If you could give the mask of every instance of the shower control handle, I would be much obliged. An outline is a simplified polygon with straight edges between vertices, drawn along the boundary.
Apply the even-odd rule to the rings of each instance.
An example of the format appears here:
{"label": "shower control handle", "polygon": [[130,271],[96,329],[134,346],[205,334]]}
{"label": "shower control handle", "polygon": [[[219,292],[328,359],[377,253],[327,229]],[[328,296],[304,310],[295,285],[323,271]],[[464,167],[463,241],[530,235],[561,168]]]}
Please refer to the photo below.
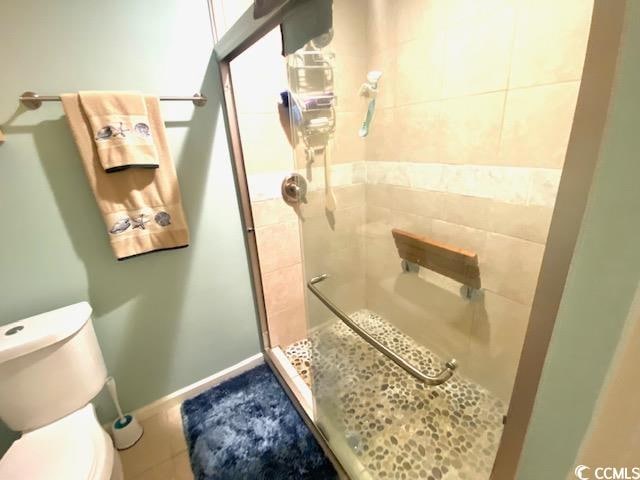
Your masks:
{"label": "shower control handle", "polygon": [[291,173],[283,179],[281,187],[282,199],[288,204],[292,206],[307,202],[306,196],[307,188],[307,183],[305,178],[301,175],[297,173]]}

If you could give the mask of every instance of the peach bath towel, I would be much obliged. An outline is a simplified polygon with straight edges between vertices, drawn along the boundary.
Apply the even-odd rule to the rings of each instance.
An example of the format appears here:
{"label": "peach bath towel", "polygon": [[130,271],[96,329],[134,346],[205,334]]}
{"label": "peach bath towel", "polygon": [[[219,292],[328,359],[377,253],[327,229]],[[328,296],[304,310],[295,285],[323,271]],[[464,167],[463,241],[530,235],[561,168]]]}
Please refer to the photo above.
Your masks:
{"label": "peach bath towel", "polygon": [[157,168],[159,164],[158,155],[150,127],[145,99],[141,93],[135,92],[105,92],[79,91],[81,105],[90,123],[99,158],[104,169],[108,172],[113,172],[132,167],[143,168]]}
{"label": "peach bath towel", "polygon": [[144,97],[149,120],[150,131],[158,154],[159,169],[142,169],[134,168],[114,173],[107,173],[100,162],[90,122],[82,107],[79,94],[63,94],[62,99],[63,106],[83,163],[88,180],[104,219],[111,246],[116,257],[120,260],[133,256],[154,251],[184,247],[189,245],[189,233],[182,206],[176,171],[170,156],[158,98],[151,96]]}

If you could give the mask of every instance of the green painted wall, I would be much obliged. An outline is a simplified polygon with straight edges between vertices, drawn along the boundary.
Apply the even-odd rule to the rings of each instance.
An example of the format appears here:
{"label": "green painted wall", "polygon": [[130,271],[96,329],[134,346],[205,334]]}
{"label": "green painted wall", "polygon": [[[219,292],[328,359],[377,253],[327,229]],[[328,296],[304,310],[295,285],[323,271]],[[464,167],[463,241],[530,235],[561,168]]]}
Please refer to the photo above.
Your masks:
{"label": "green painted wall", "polygon": [[[53,3],[45,0],[11,0],[3,3],[0,18],[0,122],[8,138],[0,148],[0,216],[2,223],[0,258],[0,324],[86,299],[94,306],[94,323],[110,373],[116,377],[124,409],[132,410],[259,352],[259,340],[241,224],[220,105],[218,78],[215,64],[208,66],[212,44],[206,0],[113,0],[107,3],[68,0]],[[115,261],[108,245],[104,226],[89,189],[60,104],[50,102],[37,111],[18,110],[17,96],[26,89],[50,95],[83,89],[133,89],[161,94],[190,95],[201,90],[210,98],[207,108],[196,109],[190,104],[162,104],[192,236],[192,246],[183,250],[157,253],[122,262]],[[113,414],[103,397],[100,402],[103,417]],[[5,431],[0,438],[5,445],[9,437]]]}
{"label": "green painted wall", "polygon": [[640,0],[628,1],[623,42],[614,93],[602,150],[566,289],[560,309],[527,437],[518,475],[519,480],[562,479],[575,468],[574,461],[592,415],[598,396],[621,334],[640,276],[640,257],[637,252],[640,241],[640,89]]}

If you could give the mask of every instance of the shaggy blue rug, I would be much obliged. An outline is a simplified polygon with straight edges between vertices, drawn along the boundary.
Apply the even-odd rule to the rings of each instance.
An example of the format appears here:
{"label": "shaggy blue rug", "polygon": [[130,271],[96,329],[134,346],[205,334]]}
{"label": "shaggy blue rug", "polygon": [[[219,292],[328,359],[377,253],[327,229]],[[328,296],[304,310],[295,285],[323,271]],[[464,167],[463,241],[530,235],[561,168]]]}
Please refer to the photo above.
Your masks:
{"label": "shaggy blue rug", "polygon": [[225,382],[185,402],[182,407],[183,424],[188,445],[193,473],[197,480],[293,479],[325,480],[338,478],[336,472],[273,374],[267,365],[261,365],[239,376]]}

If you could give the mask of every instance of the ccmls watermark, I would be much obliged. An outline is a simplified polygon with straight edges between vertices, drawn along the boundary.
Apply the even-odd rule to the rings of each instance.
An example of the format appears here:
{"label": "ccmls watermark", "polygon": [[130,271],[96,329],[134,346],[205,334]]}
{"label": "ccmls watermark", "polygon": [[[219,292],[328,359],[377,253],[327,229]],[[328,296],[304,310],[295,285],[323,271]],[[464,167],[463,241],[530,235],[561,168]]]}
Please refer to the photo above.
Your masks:
{"label": "ccmls watermark", "polygon": [[574,473],[577,479],[582,480],[640,480],[640,467],[591,467],[583,465],[579,465],[574,469]]}

